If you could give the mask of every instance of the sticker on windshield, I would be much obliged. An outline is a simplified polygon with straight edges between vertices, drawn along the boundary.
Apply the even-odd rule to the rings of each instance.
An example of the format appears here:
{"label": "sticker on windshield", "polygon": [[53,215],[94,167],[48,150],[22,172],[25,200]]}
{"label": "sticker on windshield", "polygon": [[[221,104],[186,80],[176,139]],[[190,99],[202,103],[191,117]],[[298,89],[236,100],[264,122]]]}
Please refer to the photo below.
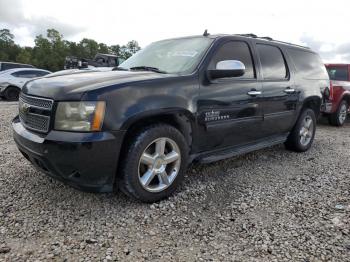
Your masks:
{"label": "sticker on windshield", "polygon": [[173,52],[168,52],[168,56],[172,56],[175,57],[173,56],[189,57],[194,57],[199,53],[196,51],[177,51]]}

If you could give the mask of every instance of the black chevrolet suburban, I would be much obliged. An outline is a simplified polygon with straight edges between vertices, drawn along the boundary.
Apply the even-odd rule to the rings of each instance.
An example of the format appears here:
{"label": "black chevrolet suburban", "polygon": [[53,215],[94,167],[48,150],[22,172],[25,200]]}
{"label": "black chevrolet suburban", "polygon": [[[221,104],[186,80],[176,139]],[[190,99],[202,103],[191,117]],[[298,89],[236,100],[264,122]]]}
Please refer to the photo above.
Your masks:
{"label": "black chevrolet suburban", "polygon": [[130,196],[145,202],[154,202],[172,194],[183,179],[188,164],[192,162],[208,163],[281,143],[288,149],[299,152],[307,151],[313,142],[323,94],[330,84],[326,69],[318,55],[307,48],[253,35],[206,35],[164,40],[151,44],[121,64],[112,71],[104,72],[83,71],[77,74],[47,77],[28,82],[21,92],[19,103],[19,115],[12,122],[14,139],[20,151],[35,167],[45,173],[77,188],[90,191],[109,192],[117,187]]}

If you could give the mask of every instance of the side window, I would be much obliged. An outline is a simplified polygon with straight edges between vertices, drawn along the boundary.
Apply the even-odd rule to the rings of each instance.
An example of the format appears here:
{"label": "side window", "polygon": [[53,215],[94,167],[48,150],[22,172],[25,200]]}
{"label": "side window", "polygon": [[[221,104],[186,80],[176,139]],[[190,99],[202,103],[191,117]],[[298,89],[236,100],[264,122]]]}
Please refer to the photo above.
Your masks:
{"label": "side window", "polygon": [[257,48],[259,55],[261,63],[263,76],[264,79],[276,80],[280,80],[285,79],[288,77],[288,70],[287,70],[284,58],[280,49],[274,46],[262,44],[257,44]]}
{"label": "side window", "polygon": [[328,76],[327,71],[320,57],[316,54],[311,52],[295,49],[289,48],[288,52],[292,60],[295,65],[296,69],[301,76],[307,79],[328,79]]}
{"label": "side window", "polygon": [[21,73],[23,72],[15,72],[11,74],[12,76],[17,77],[21,77]]}
{"label": "side window", "polygon": [[244,42],[238,41],[232,41],[222,45],[217,51],[213,57],[209,65],[209,69],[215,69],[218,62],[225,60],[236,60],[240,61],[245,65],[246,69],[245,74],[241,77],[238,78],[248,79],[252,79],[255,78],[255,73],[254,66],[250,50],[248,44]]}
{"label": "side window", "polygon": [[13,73],[12,76],[18,77],[21,78],[32,78],[39,77],[47,74],[42,74],[46,72],[37,71],[25,70],[27,71],[21,71]]}

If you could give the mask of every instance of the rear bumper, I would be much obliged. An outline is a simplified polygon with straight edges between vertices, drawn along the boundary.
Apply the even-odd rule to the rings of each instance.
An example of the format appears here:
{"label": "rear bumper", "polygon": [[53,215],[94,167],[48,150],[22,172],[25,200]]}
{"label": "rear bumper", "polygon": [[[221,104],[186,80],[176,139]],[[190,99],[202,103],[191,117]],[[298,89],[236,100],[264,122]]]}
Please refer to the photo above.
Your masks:
{"label": "rear bumper", "polygon": [[338,106],[334,103],[330,102],[325,102],[327,103],[323,103],[321,106],[321,112],[327,114],[334,113],[336,111],[337,107]]}
{"label": "rear bumper", "polygon": [[14,139],[20,151],[37,169],[54,178],[62,181],[74,187],[85,191],[98,192],[112,192],[115,179],[120,150],[124,135],[123,131],[110,132],[82,133],[55,131],[51,131],[47,135],[43,136],[31,132],[24,128],[17,116],[12,123]]}

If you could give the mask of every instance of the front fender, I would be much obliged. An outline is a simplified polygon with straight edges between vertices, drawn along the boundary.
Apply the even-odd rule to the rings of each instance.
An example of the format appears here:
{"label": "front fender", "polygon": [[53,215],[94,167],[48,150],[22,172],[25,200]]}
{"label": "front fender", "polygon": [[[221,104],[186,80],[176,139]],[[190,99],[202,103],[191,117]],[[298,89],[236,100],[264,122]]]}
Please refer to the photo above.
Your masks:
{"label": "front fender", "polygon": [[196,103],[199,92],[198,78],[193,76],[181,77],[142,82],[123,86],[110,86],[104,90],[100,90],[94,94],[90,93],[86,94],[83,100],[101,100],[106,101],[106,111],[104,125],[104,129],[109,130],[126,130],[131,123],[138,119],[152,115],[156,115],[173,112],[184,112],[190,116],[195,114],[196,110]]}

